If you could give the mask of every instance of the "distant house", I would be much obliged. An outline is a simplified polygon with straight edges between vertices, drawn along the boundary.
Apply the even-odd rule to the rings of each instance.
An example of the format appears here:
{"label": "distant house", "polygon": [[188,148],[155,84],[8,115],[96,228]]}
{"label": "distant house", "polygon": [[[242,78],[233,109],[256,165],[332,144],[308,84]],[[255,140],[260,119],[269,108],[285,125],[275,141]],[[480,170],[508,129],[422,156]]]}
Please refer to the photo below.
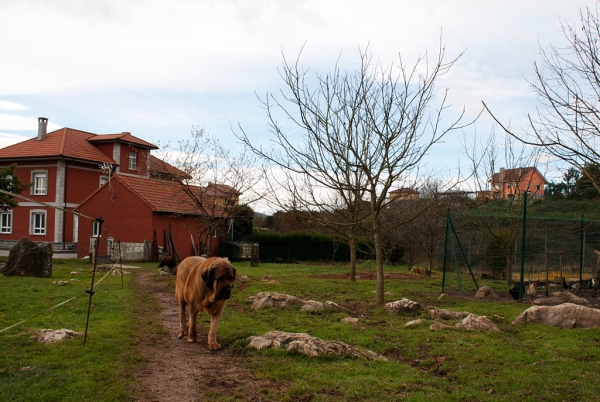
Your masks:
{"label": "distant house", "polygon": [[420,196],[420,192],[416,190],[409,188],[401,188],[389,192],[388,196],[389,196],[390,201],[397,200],[407,200],[418,199]]}
{"label": "distant house", "polygon": [[[199,219],[192,219],[197,212],[197,205],[179,189],[173,180],[190,178],[187,174],[150,154],[158,147],[126,132],[115,134],[96,134],[68,128],[63,128],[50,133],[46,132],[48,118],[38,118],[38,136],[14,145],[0,149],[0,166],[4,167],[13,163],[17,164],[16,173],[24,183],[32,183],[31,189],[24,195],[27,199],[18,198],[18,207],[0,213],[0,246],[6,250],[24,236],[35,242],[52,242],[56,256],[75,256],[75,249],[80,257],[89,253],[95,228],[92,221],[74,214],[75,210],[87,216],[95,218],[104,217],[105,229],[112,229],[112,240],[141,245],[152,240],[155,231],[159,247],[163,245],[163,232],[170,222],[176,247],[181,247],[181,258],[194,253],[189,234],[198,229]],[[222,213],[222,209],[211,208],[216,214]]]}
{"label": "distant house", "polygon": [[[116,174],[106,184],[95,191],[77,207],[76,211],[84,215],[96,217],[103,216],[102,235],[103,240],[98,246],[98,254],[102,256],[109,255],[115,259],[119,257],[118,253],[134,260],[142,260],[148,252],[148,243],[156,238],[158,246],[164,247],[165,242],[164,235],[165,231],[172,232],[174,244],[178,254],[182,258],[199,253],[198,246],[205,239],[199,239],[198,234],[202,232],[206,222],[201,216],[202,212],[178,182],[161,180],[130,175]],[[94,237],[97,233],[97,224],[90,220],[81,219],[79,224],[80,233],[89,234],[86,239],[81,238],[76,251],[79,258],[91,254],[96,244]],[[223,208],[211,205],[203,208],[212,212],[216,220],[227,214]],[[213,241],[210,250],[201,250],[213,255],[219,246],[219,241]],[[214,233],[205,233],[204,236],[212,236]],[[192,191],[200,191],[192,186]],[[115,247],[117,240],[119,248]]]}
{"label": "distant house", "polygon": [[545,186],[548,182],[536,167],[525,167],[523,168],[507,169],[501,168],[499,172],[493,174],[490,180],[491,184],[491,192],[490,194],[492,199],[502,199],[520,197],[524,192],[528,192],[531,197],[539,198],[543,198],[544,194]]}

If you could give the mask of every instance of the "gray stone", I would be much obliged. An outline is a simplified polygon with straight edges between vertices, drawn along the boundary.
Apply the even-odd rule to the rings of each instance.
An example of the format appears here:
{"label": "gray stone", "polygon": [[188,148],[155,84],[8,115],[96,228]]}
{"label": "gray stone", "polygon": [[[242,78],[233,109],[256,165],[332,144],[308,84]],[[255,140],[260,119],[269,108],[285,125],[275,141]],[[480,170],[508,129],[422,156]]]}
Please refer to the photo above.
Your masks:
{"label": "gray stone", "polygon": [[539,306],[553,306],[565,303],[571,303],[581,305],[588,305],[591,303],[589,301],[583,298],[576,296],[569,292],[566,291],[562,292],[556,292],[547,297],[541,295],[536,298],[532,303]]}
{"label": "gray stone", "polygon": [[460,322],[455,325],[455,328],[463,330],[467,330],[488,331],[500,332],[500,330],[490,319],[485,316],[481,316],[471,313]]}
{"label": "gray stone", "polygon": [[342,307],[331,301],[328,301],[324,303],[312,300],[308,300],[304,306],[299,311],[308,312],[322,311],[331,310],[342,310]]}
{"label": "gray stone", "polygon": [[371,360],[387,360],[386,358],[371,351],[367,350],[362,350],[344,343],[335,341],[328,341],[313,337],[305,333],[291,333],[279,331],[271,331],[262,336],[256,337],[252,337],[249,346],[254,347],[258,349],[267,347],[270,348],[286,348],[287,351],[292,351],[312,357],[327,355],[338,355],[347,354]]}
{"label": "gray stone", "polygon": [[81,336],[82,333],[63,328],[59,330],[45,329],[41,329],[37,338],[38,342],[45,343],[52,343],[64,340],[73,338],[77,336]]}
{"label": "gray stone", "polygon": [[500,298],[499,297],[495,291],[491,288],[487,286],[483,286],[479,288],[474,297],[478,299],[490,299],[497,300]]}
{"label": "gray stone", "polygon": [[275,307],[285,307],[289,305],[296,304],[306,304],[306,301],[294,296],[272,292],[259,292],[254,298],[251,308],[255,310],[268,306]]}
{"label": "gray stone", "polygon": [[426,323],[429,321],[422,319],[415,319],[417,320],[413,320],[408,322],[403,326],[408,327],[420,325],[424,323]]}
{"label": "gray stone", "polygon": [[536,323],[561,328],[596,328],[600,327],[600,310],[585,306],[578,305],[571,303],[566,303],[556,306],[532,306],[519,315],[511,324],[515,325],[527,322]]}
{"label": "gray stone", "polygon": [[438,319],[438,318],[451,320],[458,319],[462,319],[466,317],[471,313],[467,312],[458,312],[450,310],[439,309],[431,305],[428,309],[428,314],[430,318],[434,319]]}
{"label": "gray stone", "polygon": [[418,303],[413,301],[406,298],[401,299],[393,302],[389,302],[385,304],[384,309],[390,314],[401,312],[406,313],[415,313],[420,311],[423,307]]}
{"label": "gray stone", "polygon": [[51,244],[47,243],[37,246],[24,236],[10,251],[7,263],[1,271],[6,276],[29,276],[47,278],[52,276],[52,257],[53,253]]}
{"label": "gray stone", "polygon": [[434,321],[434,323],[430,326],[429,330],[434,331],[446,329],[453,328],[452,326],[442,323],[438,321]]}
{"label": "gray stone", "polygon": [[359,322],[359,319],[355,317],[346,317],[341,320],[342,323],[351,323],[355,324]]}

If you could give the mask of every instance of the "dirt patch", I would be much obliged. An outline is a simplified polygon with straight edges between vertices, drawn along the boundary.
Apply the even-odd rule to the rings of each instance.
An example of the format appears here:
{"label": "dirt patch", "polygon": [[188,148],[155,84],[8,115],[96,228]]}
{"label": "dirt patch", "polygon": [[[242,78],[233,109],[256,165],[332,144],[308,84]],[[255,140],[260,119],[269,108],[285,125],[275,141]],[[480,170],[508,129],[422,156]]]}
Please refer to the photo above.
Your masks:
{"label": "dirt patch", "polygon": [[152,278],[156,273],[137,271],[134,279],[153,294],[161,308],[160,323],[165,329],[164,334],[141,334],[140,346],[142,355],[147,359],[146,364],[135,372],[136,377],[146,388],[135,399],[139,401],[195,401],[231,399],[250,401],[268,400],[265,394],[274,395],[283,385],[255,378],[245,366],[243,357],[224,349],[211,353],[207,347],[207,329],[203,324],[200,328],[198,343],[191,343],[177,338],[178,322],[178,308],[167,277],[156,283]]}

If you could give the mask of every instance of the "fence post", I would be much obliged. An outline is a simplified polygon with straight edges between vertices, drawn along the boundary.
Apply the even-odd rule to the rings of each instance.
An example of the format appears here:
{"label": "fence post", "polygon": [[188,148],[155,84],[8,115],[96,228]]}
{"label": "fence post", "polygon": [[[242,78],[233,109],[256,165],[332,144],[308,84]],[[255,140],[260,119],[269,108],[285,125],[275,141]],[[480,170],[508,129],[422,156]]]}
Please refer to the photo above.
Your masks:
{"label": "fence post", "polygon": [[520,282],[519,291],[519,299],[522,303],[523,300],[524,280],[525,249],[526,247],[526,233],[527,211],[527,198],[528,192],[524,192],[523,203],[523,216],[522,239],[521,262]]}
{"label": "fence post", "polygon": [[446,229],[445,238],[444,248],[443,263],[443,271],[442,288],[442,292],[443,294],[445,289],[446,267],[447,252],[448,238],[449,231],[450,213],[450,209],[448,206],[447,211]]}
{"label": "fence post", "polygon": [[580,243],[580,264],[579,281],[580,285],[579,288],[579,292],[581,292],[583,285],[583,279],[582,277],[584,264],[585,248],[585,241],[584,218],[584,214],[581,214],[581,220]]}

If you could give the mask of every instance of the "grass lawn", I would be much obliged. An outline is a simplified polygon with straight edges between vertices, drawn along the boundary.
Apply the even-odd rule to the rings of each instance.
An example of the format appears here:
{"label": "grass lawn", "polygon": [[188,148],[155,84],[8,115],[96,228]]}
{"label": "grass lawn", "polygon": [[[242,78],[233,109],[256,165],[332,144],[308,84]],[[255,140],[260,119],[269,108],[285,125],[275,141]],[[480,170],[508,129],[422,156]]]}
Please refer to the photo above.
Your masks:
{"label": "grass lawn", "polygon": [[[314,401],[354,400],[452,400],[469,401],[518,399],[523,400],[576,401],[597,400],[597,380],[600,369],[600,332],[596,330],[564,330],[536,325],[511,326],[510,322],[529,306],[511,301],[477,301],[469,297],[448,296],[440,300],[441,276],[424,279],[386,280],[386,302],[405,297],[423,304],[484,315],[492,318],[502,331],[498,333],[467,332],[451,329],[432,333],[426,324],[406,329],[403,324],[417,317],[389,314],[375,308],[375,280],[348,281],[340,276],[347,271],[344,266],[327,266],[268,264],[252,267],[247,263],[235,263],[239,275],[248,275],[252,281],[243,284],[238,281],[219,327],[219,343],[242,356],[255,377],[278,381],[282,390],[265,391],[265,400]],[[126,276],[123,290],[120,277],[108,277],[95,288],[87,347],[81,337],[47,346],[32,339],[40,328],[84,330],[89,296],[81,292],[89,287],[91,263],[55,259],[53,277],[48,279],[0,276],[0,330],[79,294],[76,299],[0,334],[0,394],[5,401],[118,401],[135,399],[137,386],[133,373],[143,363],[134,329],[161,333],[157,307],[149,293]],[[310,358],[280,350],[256,350],[247,348],[249,336],[263,334],[271,330],[307,333],[326,340],[337,340],[385,355],[389,361],[369,361],[347,357]],[[323,302],[331,300],[348,310],[341,312],[303,313],[298,306],[281,309],[269,308],[251,311],[249,298],[261,291],[274,291]],[[506,292],[507,288],[502,282],[480,281],[500,291]],[[209,320],[207,315],[200,314],[201,331],[206,331]],[[359,317],[359,324],[340,323],[347,316]],[[60,286],[53,281],[80,279],[72,285]],[[268,284],[261,279],[268,273],[280,284]],[[386,272],[407,273],[404,267],[387,267]],[[158,271],[155,264],[140,264],[143,268]],[[70,272],[82,268],[82,275],[71,276]],[[160,277],[155,279],[174,282],[174,277]],[[373,270],[369,265],[359,271]],[[96,274],[96,281],[104,275]]]}

